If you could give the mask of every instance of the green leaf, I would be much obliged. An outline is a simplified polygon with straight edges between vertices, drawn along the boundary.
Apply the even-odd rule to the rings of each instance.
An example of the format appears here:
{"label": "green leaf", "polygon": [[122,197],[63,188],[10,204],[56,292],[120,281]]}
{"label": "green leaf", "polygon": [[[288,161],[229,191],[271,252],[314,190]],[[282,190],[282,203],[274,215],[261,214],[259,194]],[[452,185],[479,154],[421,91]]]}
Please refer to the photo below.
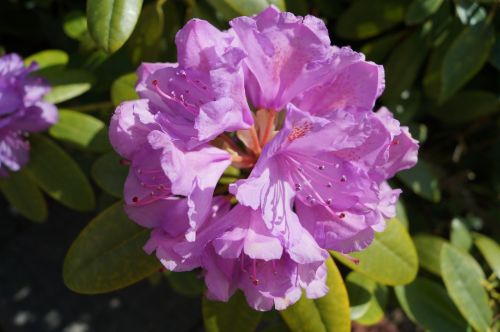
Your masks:
{"label": "green leaf", "polygon": [[380,321],[384,316],[384,308],[387,302],[388,290],[386,286],[380,285],[371,279],[362,274],[355,272],[350,272],[346,279],[346,285],[349,296],[351,319],[355,320],[358,323],[365,325],[373,325]]}
{"label": "green leaf", "polygon": [[92,166],[92,177],[99,187],[100,187],[109,194],[116,197],[121,198],[123,193],[124,183],[128,173],[128,167],[121,164],[121,157],[112,151],[103,155],[96,160]]}
{"label": "green leaf", "polygon": [[409,221],[407,215],[406,210],[401,199],[399,199],[396,204],[396,219],[402,223],[405,227],[407,230],[409,227]]}
{"label": "green leaf", "polygon": [[201,271],[197,270],[185,272],[175,272],[165,271],[165,274],[170,285],[175,291],[183,295],[190,297],[198,297],[203,294],[204,285],[201,273]]}
{"label": "green leaf", "polygon": [[414,193],[430,201],[435,202],[439,202],[441,198],[441,193],[439,189],[439,185],[438,180],[431,169],[431,168],[424,160],[420,159],[417,164],[417,165],[410,169],[399,172],[397,176],[405,185],[412,189]]}
{"label": "green leaf", "polygon": [[488,59],[494,40],[494,31],[492,26],[485,21],[472,26],[468,27],[459,34],[448,49],[443,60],[442,75],[442,88],[440,100],[442,102],[450,98],[472,78],[478,73]]}
{"label": "green leaf", "polygon": [[64,67],[68,63],[69,57],[67,53],[61,50],[52,49],[48,50],[41,51],[30,56],[25,59],[24,62],[26,65],[30,65],[32,62],[36,62],[39,66],[38,70],[45,69],[51,67]]}
{"label": "green leaf", "polygon": [[362,46],[361,51],[365,55],[367,59],[373,61],[377,63],[383,61],[395,47],[404,35],[404,32],[397,32],[376,39],[367,43]]}
{"label": "green leaf", "polygon": [[478,263],[468,254],[453,246],[448,244],[444,244],[441,251],[441,269],[444,282],[451,298],[461,313],[472,327],[480,332],[487,331],[492,322],[492,312],[488,302],[488,296],[481,282],[485,279],[484,273]]}
{"label": "green leaf", "polygon": [[55,138],[62,141],[68,142],[78,147],[86,150],[100,152],[108,150],[111,148],[108,139],[107,127],[102,121],[90,115],[70,110],[60,109],[59,112],[59,121],[53,126],[49,130],[50,135]]}
{"label": "green leaf", "polygon": [[415,278],[418,271],[418,259],[415,247],[407,231],[401,223],[395,219],[388,221],[384,232],[376,234],[372,244],[361,252],[356,252],[349,254],[360,262],[357,265],[340,253],[332,252],[333,256],[353,270],[363,274],[376,281],[382,284],[389,285],[398,285],[410,283]]}
{"label": "green leaf", "polygon": [[203,297],[202,308],[205,330],[208,332],[232,332],[237,325],[239,332],[253,332],[257,327],[261,318],[262,313],[254,310],[248,306],[244,296],[239,290],[230,299],[227,303],[210,301]]}
{"label": "green leaf", "polygon": [[341,275],[332,258],[330,258],[326,261],[327,269],[327,279],[326,283],[329,288],[329,292],[323,297],[314,300],[306,298],[304,293],[299,301],[285,310],[279,312],[292,332],[304,331],[347,332],[351,330],[349,307],[349,298]]}
{"label": "green leaf", "polygon": [[247,16],[254,15],[259,13],[271,5],[276,5],[280,10],[285,10],[285,0],[207,0],[225,19],[231,19],[242,15]]}
{"label": "green leaf", "polygon": [[132,33],[139,17],[143,1],[141,0],[87,0],[87,18],[89,31],[92,37],[96,41],[97,45],[109,53],[113,53],[123,46]]}
{"label": "green leaf", "polygon": [[467,331],[467,324],[460,314],[442,286],[435,282],[424,278],[418,278],[412,283],[405,286],[396,286],[395,289],[396,296],[401,306],[408,317],[413,321],[427,330],[436,332],[447,331]]}
{"label": "green leaf", "polygon": [[88,35],[87,22],[86,18],[85,13],[79,10],[74,10],[65,15],[63,19],[63,29],[67,36],[71,38],[76,40],[80,40],[84,38],[84,37]]}
{"label": "green leaf", "polygon": [[481,6],[474,0],[455,0],[455,8],[457,16],[460,20],[463,25],[474,25],[482,21],[486,18],[486,10]]}
{"label": "green leaf", "polygon": [[443,0],[413,0],[408,9],[406,13],[405,20],[406,24],[410,25],[417,24],[422,22],[436,12],[439,8],[443,2]]}
{"label": "green leaf", "polygon": [[7,178],[0,178],[0,190],[11,205],[21,214],[28,219],[35,222],[42,222],[46,220],[48,215],[47,207],[45,199],[42,193],[30,175],[23,168],[19,171],[15,172],[11,172]]}
{"label": "green leaf", "polygon": [[440,106],[430,109],[430,114],[443,122],[451,124],[458,124],[467,123],[481,117],[487,116],[497,112],[500,110],[500,99],[493,93],[485,91],[475,90],[467,90],[456,95]]}
{"label": "green leaf", "polygon": [[72,244],[64,260],[63,273],[63,278],[67,287],[76,292],[86,294],[98,294],[113,291],[133,284],[152,274],[160,268],[160,264],[156,257],[147,255],[142,248],[149,236],[150,231],[137,225],[128,219],[123,210],[122,202],[118,202],[107,209],[97,216],[85,227]]}
{"label": "green leaf", "polygon": [[474,239],[474,243],[481,253],[498,278],[500,279],[500,247],[497,242],[492,239],[488,237],[478,233],[473,234]]}
{"label": "green leaf", "polygon": [[78,166],[64,150],[50,140],[40,135],[33,135],[31,141],[31,145],[30,160],[26,168],[33,175],[34,179],[43,190],[53,198],[68,207],[80,211],[86,211],[93,210],[95,206],[95,199],[93,191],[86,177]]}
{"label": "green leaf", "polygon": [[48,69],[43,71],[43,77],[49,82],[53,89],[44,97],[46,101],[57,104],[81,95],[89,90],[94,82],[94,78],[93,75],[86,71],[77,69],[46,68]]}
{"label": "green leaf", "polygon": [[404,19],[404,15],[408,2],[405,0],[381,0],[377,1],[367,0],[357,0],[343,14],[337,23],[337,32],[340,37],[348,39],[362,39],[376,36],[400,23]]}
{"label": "green leaf", "polygon": [[137,99],[139,98],[135,90],[135,85],[137,81],[137,75],[134,73],[130,73],[121,76],[114,81],[111,87],[111,99],[114,105],[117,106],[124,101]]}
{"label": "green leaf", "polygon": [[472,246],[473,241],[472,236],[468,229],[462,220],[458,218],[454,218],[451,223],[450,240],[453,245],[465,251],[469,251]]}
{"label": "green leaf", "polygon": [[428,271],[440,276],[441,275],[440,262],[440,254],[442,247],[446,242],[443,238],[436,236],[424,234],[420,234],[415,236],[413,240],[417,251],[420,266]]}
{"label": "green leaf", "polygon": [[386,72],[386,89],[382,97],[385,103],[391,108],[395,105],[402,102],[405,96],[405,91],[409,91],[413,85],[428,53],[427,42],[428,30],[421,28],[411,34],[398,45],[391,54],[384,67]]}

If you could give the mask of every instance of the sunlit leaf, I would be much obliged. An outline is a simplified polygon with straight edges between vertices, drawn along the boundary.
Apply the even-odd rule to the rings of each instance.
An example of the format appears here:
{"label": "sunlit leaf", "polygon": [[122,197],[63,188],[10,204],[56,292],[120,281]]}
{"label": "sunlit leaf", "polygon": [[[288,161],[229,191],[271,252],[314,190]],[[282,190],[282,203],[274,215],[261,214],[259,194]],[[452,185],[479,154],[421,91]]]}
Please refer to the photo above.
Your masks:
{"label": "sunlit leaf", "polygon": [[88,34],[87,23],[87,19],[84,12],[77,10],[70,12],[64,16],[63,23],[63,27],[64,31],[69,37],[77,40],[81,40],[83,38]]}
{"label": "sunlit leaf", "polygon": [[37,62],[39,70],[44,69],[51,67],[64,67],[68,63],[69,57],[67,53],[61,50],[50,49],[52,50],[47,50],[41,51],[30,56],[25,59],[24,61],[26,65],[30,65],[33,62]]}
{"label": "sunlit leaf", "polygon": [[384,308],[387,302],[388,290],[386,286],[377,284],[376,282],[362,274],[355,272],[350,272],[346,279],[346,286],[348,291],[350,304],[351,318],[358,323],[365,325],[373,325],[380,321],[384,316]]}
{"label": "sunlit leaf", "polygon": [[92,74],[86,71],[78,69],[66,69],[54,68],[54,70],[48,70],[48,69],[43,71],[43,76],[50,84],[52,88],[50,92],[44,98],[49,102],[57,104],[81,95],[89,90],[94,82],[94,78]]}
{"label": "sunlit leaf", "polygon": [[235,17],[243,15],[248,16],[254,15],[259,13],[270,5],[274,5],[283,10],[285,9],[285,0],[207,0],[225,19],[231,19]]}
{"label": "sunlit leaf", "polygon": [[500,247],[496,241],[484,235],[477,233],[473,234],[475,244],[491,268],[495,273],[498,279],[500,277]]}
{"label": "sunlit leaf", "polygon": [[94,218],[81,232],[71,246],[64,260],[63,277],[66,286],[75,292],[87,294],[95,294],[113,291],[133,284],[159,270],[160,264],[156,257],[147,255],[142,248],[149,236],[149,230],[141,227],[130,221],[124,212],[122,203],[118,202]]}
{"label": "sunlit leaf", "polygon": [[425,234],[420,234],[413,237],[414,242],[417,252],[420,266],[425,269],[437,275],[441,275],[440,260],[440,254],[442,247],[446,242],[443,238],[437,236]]}
{"label": "sunlit leaf", "polygon": [[454,218],[451,223],[450,238],[450,242],[455,246],[465,251],[469,251],[472,246],[473,241],[472,236],[466,225],[464,223],[460,218]]}

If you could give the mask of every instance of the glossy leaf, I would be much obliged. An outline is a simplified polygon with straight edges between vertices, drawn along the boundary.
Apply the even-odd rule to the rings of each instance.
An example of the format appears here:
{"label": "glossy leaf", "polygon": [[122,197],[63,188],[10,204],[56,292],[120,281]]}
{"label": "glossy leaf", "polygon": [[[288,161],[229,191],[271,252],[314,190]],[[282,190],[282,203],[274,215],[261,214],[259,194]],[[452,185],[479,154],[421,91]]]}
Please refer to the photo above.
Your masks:
{"label": "glossy leaf", "polygon": [[500,101],[494,93],[478,90],[468,90],[457,94],[439,107],[431,108],[429,113],[443,122],[451,124],[460,124],[475,120],[475,119],[490,115],[500,110]]}
{"label": "glossy leaf", "polygon": [[30,160],[26,168],[32,174],[34,179],[43,190],[53,198],[68,207],[80,211],[88,211],[94,209],[95,205],[95,199],[93,191],[88,180],[79,167],[66,152],[50,140],[40,135],[32,136],[31,145]]}
{"label": "glossy leaf", "polygon": [[473,77],[478,73],[488,59],[494,40],[494,31],[492,26],[486,22],[482,22],[467,28],[459,34],[448,49],[443,61],[442,74],[442,89],[440,99],[442,101],[449,99]]}
{"label": "glossy leaf", "polygon": [[445,0],[413,0],[407,10],[405,18],[405,22],[409,25],[417,24],[422,22],[437,11],[443,2]]}
{"label": "glossy leaf", "polygon": [[437,275],[441,275],[440,260],[440,254],[442,247],[446,242],[443,238],[436,236],[424,234],[420,234],[413,237],[414,242],[417,252],[420,266],[425,269]]}
{"label": "glossy leaf", "polygon": [[350,39],[362,39],[375,36],[391,28],[399,23],[404,19],[404,15],[408,2],[405,0],[381,0],[377,1],[367,0],[357,0],[342,15],[337,23],[337,32],[340,37]]}
{"label": "glossy leaf", "polygon": [[139,281],[155,272],[160,268],[160,264],[154,255],[147,255],[142,248],[149,236],[150,231],[137,225],[128,219],[123,209],[122,202],[118,202],[107,209],[97,216],[85,227],[72,244],[64,260],[63,273],[63,278],[67,287],[76,292],[86,294],[98,294],[113,291],[130,285]]}
{"label": "glossy leaf", "polygon": [[485,279],[484,273],[478,263],[470,255],[451,245],[446,244],[442,246],[441,257],[441,269],[444,282],[451,298],[463,316],[474,329],[482,332],[487,331],[492,322],[492,312],[488,302],[488,296],[481,282]]}
{"label": "glossy leaf", "polygon": [[467,227],[464,223],[460,218],[454,218],[451,223],[450,238],[450,242],[455,246],[465,251],[469,251],[472,245],[473,239],[472,241],[472,236]]}
{"label": "glossy leaf", "polygon": [[270,5],[274,5],[281,9],[281,10],[285,10],[285,0],[207,0],[224,18],[229,20],[238,16],[250,16],[259,13]]}
{"label": "glossy leaf", "polygon": [[451,331],[467,331],[467,324],[460,314],[443,287],[437,283],[424,278],[418,278],[412,283],[405,286],[396,286],[395,289],[396,296],[401,306],[406,314],[411,320],[427,330],[432,332]]}
{"label": "glossy leaf", "polygon": [[47,206],[44,196],[32,178],[30,174],[23,169],[16,172],[10,172],[9,176],[5,178],[0,178],[0,190],[10,204],[22,215],[28,219],[35,222],[42,222],[46,220],[48,215]]}
{"label": "glossy leaf", "polygon": [[441,198],[441,194],[438,181],[430,167],[424,160],[420,159],[417,164],[417,165],[410,169],[398,173],[397,176],[403,183],[413,190],[414,193],[424,198],[433,202],[439,202]]}
{"label": "glossy leaf", "polygon": [[467,25],[474,25],[482,21],[486,18],[486,11],[478,2],[474,0],[455,0],[455,8],[457,16],[460,20],[462,24]]}
{"label": "glossy leaf", "polygon": [[45,96],[46,100],[54,104],[60,103],[81,95],[89,90],[94,82],[94,76],[88,72],[78,69],[65,69],[55,68],[52,70],[43,70],[43,77],[49,82],[53,89]]}
{"label": "glossy leaf", "polygon": [[78,147],[86,150],[100,152],[108,150],[111,148],[108,139],[107,127],[102,121],[90,115],[70,110],[60,109],[59,112],[59,120],[55,125],[50,128],[49,132],[52,137],[72,144]]}
{"label": "glossy leaf", "polygon": [[474,243],[498,278],[500,279],[500,247],[496,241],[484,235],[478,233],[474,233]]}
{"label": "glossy leaf", "polygon": [[88,28],[91,35],[99,47],[110,53],[117,51],[127,40],[131,36],[140,14],[143,0],[87,0],[87,12]]}
{"label": "glossy leaf", "polygon": [[67,53],[61,50],[57,50],[47,50],[41,51],[30,56],[25,59],[24,61],[26,65],[30,65],[33,62],[37,62],[39,70],[44,69],[51,67],[64,67],[68,63],[69,57]]}
{"label": "glossy leaf", "polygon": [[355,272],[350,272],[346,279],[346,285],[349,295],[351,318],[358,323],[365,325],[373,325],[380,321],[384,316],[384,308],[387,302],[388,290],[386,286],[380,285],[371,279],[362,274]]}
{"label": "glossy leaf", "polygon": [[116,79],[113,83],[111,87],[111,99],[114,105],[117,106],[124,101],[137,99],[139,98],[135,90],[135,85],[137,81],[137,75],[134,73],[128,73],[130,74],[123,75]]}
{"label": "glossy leaf", "polygon": [[244,296],[239,290],[230,299],[227,303],[222,302],[210,301],[203,297],[202,308],[205,330],[208,332],[233,332],[236,326],[238,327],[238,331],[245,332],[253,332],[257,327],[261,318],[262,313],[254,310],[248,306]]}
{"label": "glossy leaf", "polygon": [[349,332],[351,329],[349,309],[349,298],[341,275],[332,258],[326,260],[327,268],[327,284],[329,291],[326,296],[313,300],[307,298],[303,295],[299,301],[287,309],[279,312],[284,320],[292,332],[302,331]]}
{"label": "glossy leaf", "polygon": [[402,224],[395,219],[388,221],[385,231],[381,233],[377,233],[374,240],[370,246],[360,252],[354,252],[349,255],[359,260],[359,264],[355,264],[349,259],[338,253],[332,252],[335,258],[355,271],[361,273],[382,284],[389,285],[398,285],[410,283],[416,276],[418,269],[418,259],[415,247],[408,233]]}
{"label": "glossy leaf", "polygon": [[118,198],[122,197],[124,183],[128,173],[128,167],[121,163],[121,157],[114,152],[110,152],[103,155],[96,160],[92,166],[92,178],[101,188],[109,194]]}

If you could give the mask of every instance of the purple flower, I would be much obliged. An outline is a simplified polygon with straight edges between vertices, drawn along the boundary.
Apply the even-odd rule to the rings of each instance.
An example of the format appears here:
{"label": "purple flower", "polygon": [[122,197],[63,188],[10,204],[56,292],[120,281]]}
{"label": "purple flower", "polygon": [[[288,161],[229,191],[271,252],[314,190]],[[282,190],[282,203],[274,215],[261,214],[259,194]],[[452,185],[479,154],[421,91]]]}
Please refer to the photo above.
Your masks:
{"label": "purple flower", "polygon": [[57,110],[55,106],[42,100],[43,96],[50,91],[50,87],[42,79],[28,76],[39,67],[34,63],[26,68],[21,57],[16,54],[8,54],[0,57],[0,176],[8,176],[8,171],[17,171],[29,161],[29,143],[26,138],[27,133],[46,130],[58,120]]}
{"label": "purple flower", "polygon": [[[400,170],[412,167],[417,161],[418,144],[386,108],[371,111],[384,88],[384,70],[350,49],[331,46],[327,30],[322,21],[312,16],[300,17],[270,7],[254,17],[240,17],[230,21],[231,29],[221,32],[203,20],[192,20],[177,34],[178,64],[144,64],[139,68],[137,90],[142,99],[119,105],[110,125],[110,138],[115,149],[130,162],[130,171],[125,186],[125,209],[130,217],[138,223],[153,230],[145,249],[149,253],[155,252],[165,267],[174,272],[202,268],[209,298],[226,302],[237,289],[243,290],[249,304],[257,310],[283,309],[299,300],[303,289],[308,298],[317,298],[327,293],[325,261],[330,250],[346,253],[363,249],[371,243],[375,232],[383,231],[386,220],[395,216],[395,206],[401,190],[390,188],[386,181]],[[229,186],[220,179],[229,164],[242,170],[240,179]]]}

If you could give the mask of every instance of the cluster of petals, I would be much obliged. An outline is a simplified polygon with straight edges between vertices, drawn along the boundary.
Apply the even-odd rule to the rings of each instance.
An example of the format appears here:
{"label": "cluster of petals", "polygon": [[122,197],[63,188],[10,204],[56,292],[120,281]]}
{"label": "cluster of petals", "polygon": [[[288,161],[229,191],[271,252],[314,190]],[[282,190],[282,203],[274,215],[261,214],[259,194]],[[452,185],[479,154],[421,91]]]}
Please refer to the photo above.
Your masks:
{"label": "cluster of petals", "polygon": [[[299,300],[303,292],[309,298],[319,298],[327,293],[325,260],[329,258],[328,249],[344,253],[361,250],[370,244],[376,231],[383,231],[386,220],[393,217],[400,190],[390,188],[386,181],[400,170],[412,167],[417,161],[418,144],[385,107],[373,113],[375,101],[384,89],[383,69],[349,48],[332,47],[324,22],[313,16],[299,17],[271,6],[256,16],[230,20],[230,30],[221,31],[202,20],[191,20],[177,33],[178,63],[145,63],[139,69],[136,89],[141,99],[122,103],[111,120],[110,139],[117,152],[131,164],[124,191],[125,210],[136,223],[153,230],[144,250],[155,254],[166,268],[173,271],[184,271],[201,268],[209,299],[227,301],[237,289],[243,291],[249,304],[257,310],[284,309]],[[249,174],[228,187],[217,183],[229,165],[242,168],[242,174]]]}
{"label": "cluster of petals", "polygon": [[50,91],[50,86],[42,79],[29,75],[38,68],[36,62],[26,67],[21,56],[14,54],[7,54],[0,57],[0,177],[6,177],[10,171],[18,171],[29,161],[29,143],[26,137],[28,133],[46,130],[57,121],[58,117],[57,109],[53,104],[43,101],[43,97]]}

